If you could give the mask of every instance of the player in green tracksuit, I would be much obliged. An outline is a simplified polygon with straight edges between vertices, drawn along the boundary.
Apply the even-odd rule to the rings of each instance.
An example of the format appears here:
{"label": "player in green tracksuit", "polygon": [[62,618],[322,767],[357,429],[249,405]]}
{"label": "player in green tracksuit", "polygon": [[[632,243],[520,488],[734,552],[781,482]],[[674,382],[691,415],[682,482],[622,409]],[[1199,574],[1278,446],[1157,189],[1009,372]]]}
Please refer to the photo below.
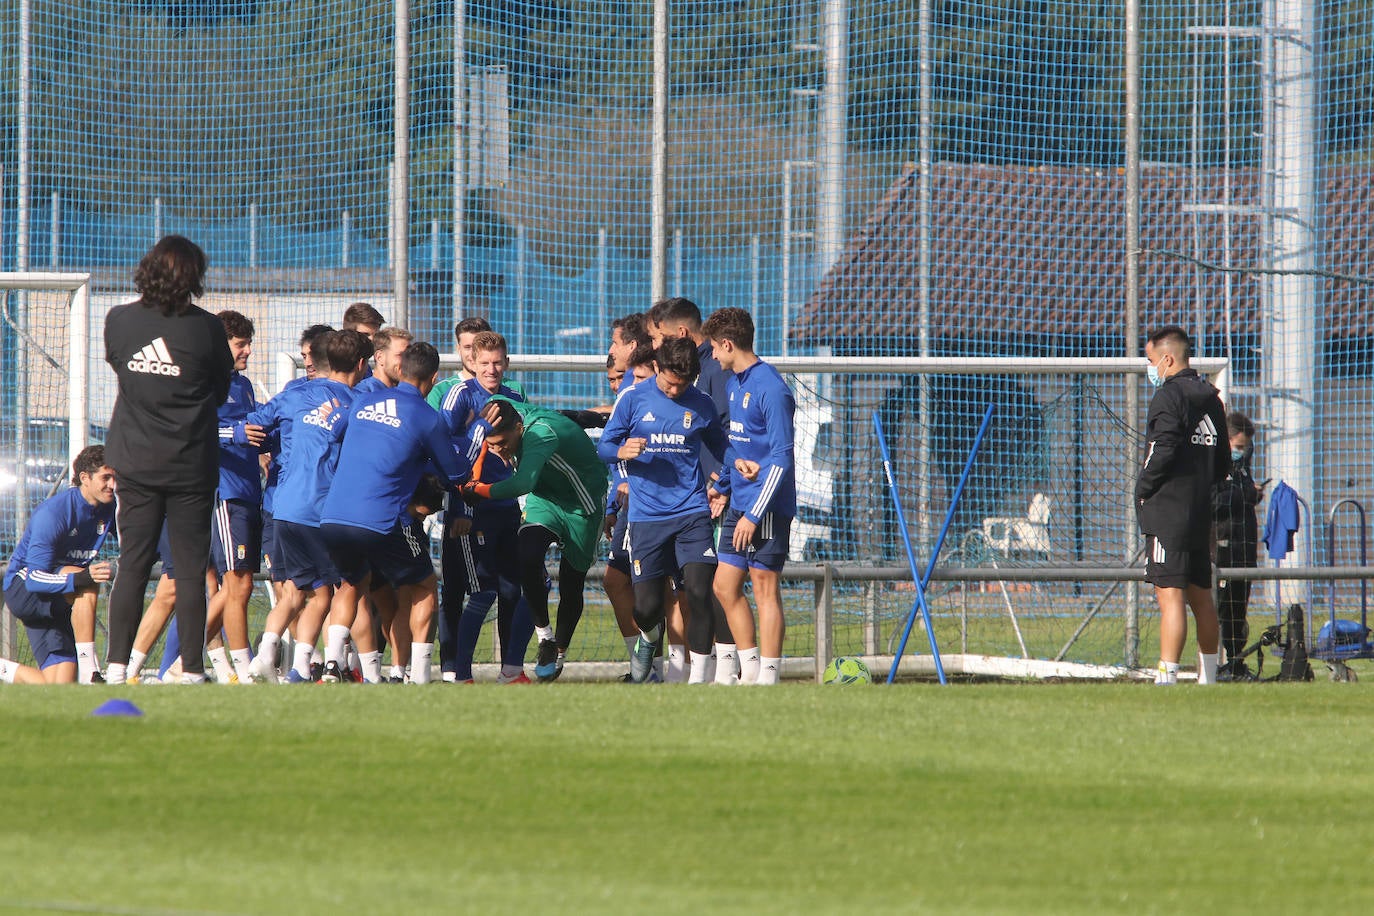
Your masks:
{"label": "player in green tracksuit", "polygon": [[[526,498],[517,543],[522,591],[531,610],[540,644],[534,673],[540,681],[552,681],[561,673],[562,661],[583,611],[583,592],[587,571],[597,557],[609,472],[583,428],[558,412],[497,396],[489,399],[482,418],[489,426],[482,454],[491,449],[514,466],[512,477],[492,484],[468,483],[462,491],[471,498]],[[559,576],[559,603],[556,632],[550,622],[545,554],[556,541],[563,548]],[[480,456],[471,480],[480,481]]]}

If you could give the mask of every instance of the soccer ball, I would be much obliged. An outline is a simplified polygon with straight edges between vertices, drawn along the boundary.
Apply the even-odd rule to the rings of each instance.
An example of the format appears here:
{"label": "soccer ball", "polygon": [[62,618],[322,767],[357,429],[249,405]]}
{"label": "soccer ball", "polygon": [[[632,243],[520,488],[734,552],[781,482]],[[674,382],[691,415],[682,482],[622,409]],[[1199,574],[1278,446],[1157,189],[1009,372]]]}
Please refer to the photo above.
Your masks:
{"label": "soccer ball", "polygon": [[868,684],[872,682],[872,676],[869,669],[862,659],[855,657],[837,657],[828,664],[823,673],[822,683],[827,684],[847,685],[852,684]]}

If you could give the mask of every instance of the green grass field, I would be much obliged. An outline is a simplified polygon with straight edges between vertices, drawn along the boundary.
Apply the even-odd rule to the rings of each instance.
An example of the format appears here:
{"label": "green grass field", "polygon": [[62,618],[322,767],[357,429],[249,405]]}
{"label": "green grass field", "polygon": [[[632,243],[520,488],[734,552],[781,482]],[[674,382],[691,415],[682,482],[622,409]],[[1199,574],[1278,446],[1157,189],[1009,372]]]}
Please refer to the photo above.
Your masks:
{"label": "green grass field", "polygon": [[[1319,683],[1160,688],[1130,684],[821,687],[793,683],[774,690],[557,684],[550,687],[7,688],[1,691],[0,912],[166,913],[453,912],[796,912],[1153,913],[1347,909],[1374,904],[1371,762],[1374,758],[1368,685]],[[92,718],[91,711],[111,695],[133,699],[147,714],[140,719]]]}

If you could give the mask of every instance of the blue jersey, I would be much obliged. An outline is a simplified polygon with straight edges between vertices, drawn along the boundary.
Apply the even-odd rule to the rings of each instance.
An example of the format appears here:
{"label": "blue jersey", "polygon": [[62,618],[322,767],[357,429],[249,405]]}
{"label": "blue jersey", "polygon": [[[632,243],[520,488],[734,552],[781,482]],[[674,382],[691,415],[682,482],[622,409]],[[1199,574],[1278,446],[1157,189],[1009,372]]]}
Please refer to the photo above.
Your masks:
{"label": "blue jersey", "polygon": [[369,394],[388,389],[388,386],[377,376],[373,374],[368,374],[357,383],[354,388],[355,397],[365,394]]}
{"label": "blue jersey", "polygon": [[[276,488],[280,478],[282,456],[289,438],[290,420],[285,418],[276,428],[268,431],[261,449],[270,455],[262,496],[262,511],[273,514]],[[291,379],[283,388],[282,392],[295,388],[311,380],[306,377],[302,376]]]}
{"label": "blue jersey", "polygon": [[235,424],[245,419],[257,406],[252,382],[245,376],[236,372],[231,376],[229,391],[225,401],[218,409],[218,430],[220,449],[220,467],[218,496],[222,499],[236,499],[258,504],[262,495],[262,486],[258,447],[236,442],[233,435]]}
{"label": "blue jersey", "polygon": [[[479,417],[489,398],[493,396],[474,378],[459,383],[449,388],[441,402],[440,411],[455,449],[464,456],[470,465],[476,461],[489,427]],[[490,450],[483,462],[480,483],[495,483],[509,478],[512,472],[510,466]],[[514,498],[482,500],[474,514],[473,508],[460,500],[450,501],[462,507],[466,515],[506,512],[517,502]],[[525,402],[524,395],[515,389],[502,384],[495,393],[515,402]]]}
{"label": "blue jersey", "polygon": [[453,485],[462,481],[469,472],[469,463],[454,450],[443,421],[421,396],[415,385],[403,382],[395,388],[357,397],[340,427],[343,440],[336,484],[325,499],[321,522],[359,527],[382,533],[390,532],[406,509],[422,474],[430,469]]}
{"label": "blue jersey", "polygon": [[759,463],[759,473],[753,481],[746,480],[731,467],[729,484],[732,506],[757,524],[768,511],[788,518],[796,515],[796,497],[793,453],[795,400],[785,381],[774,367],[759,360],[744,371],[734,375],[729,384],[729,435],[731,460],[742,459]]}
{"label": "blue jersey", "polygon": [[[707,394],[715,406],[718,419],[723,427],[728,423],[728,384],[731,373],[727,372],[714,357],[709,339],[698,346],[700,370],[694,386]],[[712,474],[721,474],[722,466],[719,460],[707,449],[703,449],[701,456],[702,467],[709,481]]]}
{"label": "blue jersey", "polygon": [[96,558],[114,522],[115,504],[90,506],[78,487],[72,487],[47,499],[35,509],[5,572],[3,587],[8,588],[16,576],[22,576],[28,591],[40,594],[62,594],[74,591],[74,573],[58,573],[63,566],[88,567]]}
{"label": "blue jersey", "polygon": [[687,388],[676,401],[660,391],[655,378],[636,384],[620,395],[598,445],[598,454],[606,463],[616,462],[618,449],[630,438],[646,438],[644,453],[623,463],[630,482],[629,522],[664,520],[698,512],[709,512],[705,477],[699,455],[703,445],[720,462],[727,446],[725,434],[710,397],[695,387]]}
{"label": "blue jersey", "polygon": [[[353,400],[352,390],[342,382],[320,377],[286,389],[246,419],[247,423],[260,425],[269,430],[278,429],[282,434],[281,469],[271,511],[275,519],[315,527],[320,524],[320,506],[333,481],[339,453],[339,442],[333,431]],[[241,436],[241,424],[234,433]]]}

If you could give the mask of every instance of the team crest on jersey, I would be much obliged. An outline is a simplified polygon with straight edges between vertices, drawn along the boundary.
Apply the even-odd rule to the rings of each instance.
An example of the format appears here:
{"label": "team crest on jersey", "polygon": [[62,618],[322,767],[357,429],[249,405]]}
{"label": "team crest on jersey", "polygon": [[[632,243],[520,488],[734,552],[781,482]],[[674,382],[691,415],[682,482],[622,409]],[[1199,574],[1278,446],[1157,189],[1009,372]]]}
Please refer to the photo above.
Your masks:
{"label": "team crest on jersey", "polygon": [[246,559],[246,545],[238,544],[236,550],[236,558],[241,561]]}
{"label": "team crest on jersey", "polygon": [[692,422],[692,415],[690,411],[684,413],[683,419],[683,423],[684,429],[690,429]]}
{"label": "team crest on jersey", "polygon": [[475,538],[479,546],[485,546],[485,537],[484,532],[478,530],[475,534]]}
{"label": "team crest on jersey", "polygon": [[743,396],[742,403],[742,407],[747,410],[751,397],[752,392],[745,392]]}
{"label": "team crest on jersey", "polygon": [[636,560],[633,563],[634,571],[634,575],[639,576],[641,575],[640,561]]}

